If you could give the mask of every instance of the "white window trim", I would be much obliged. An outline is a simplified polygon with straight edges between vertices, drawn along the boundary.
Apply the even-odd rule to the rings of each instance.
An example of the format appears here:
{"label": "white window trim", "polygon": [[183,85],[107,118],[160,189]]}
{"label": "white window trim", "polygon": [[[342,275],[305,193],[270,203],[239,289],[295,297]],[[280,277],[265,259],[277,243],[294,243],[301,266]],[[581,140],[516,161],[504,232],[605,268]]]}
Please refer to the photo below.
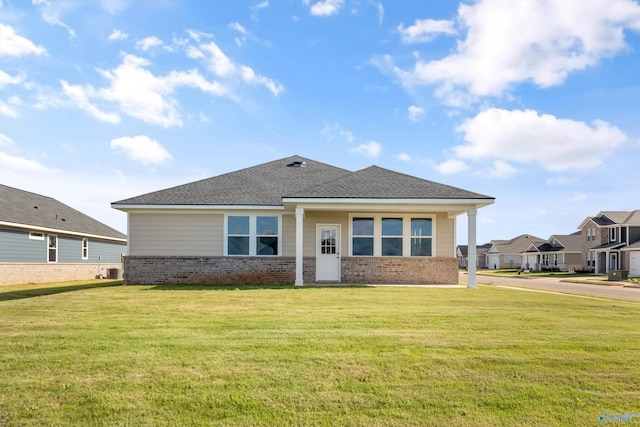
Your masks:
{"label": "white window trim", "polygon": [[[397,258],[431,258],[436,257],[436,214],[430,214],[415,213],[409,214],[387,213],[380,214],[361,213],[349,213],[349,225],[348,252],[349,256],[366,257],[382,257],[382,218],[401,218],[403,221],[403,255]],[[374,242],[374,247],[373,256],[365,255],[353,255],[353,218],[373,218],[374,222],[374,232],[373,236]],[[431,256],[425,257],[411,256],[411,219],[430,219],[432,224],[431,247]],[[368,236],[354,236],[357,237],[370,237]],[[389,238],[394,236],[385,236]],[[424,236],[425,239],[430,236]]]}
{"label": "white window trim", "polygon": [[[235,257],[244,257],[248,256],[253,257],[282,257],[282,251],[283,236],[282,225],[282,214],[273,214],[272,212],[258,213],[239,213],[229,213],[224,215],[224,229],[223,252],[224,256]],[[249,217],[249,255],[230,255],[228,252],[228,239],[229,235],[228,230],[228,217],[241,216]],[[264,217],[276,217],[278,221],[278,233],[274,236],[278,238],[278,255],[257,255],[257,217]]]}
{"label": "white window trim", "polygon": [[616,242],[617,236],[617,229],[614,227],[613,226],[610,230],[610,242]]}
{"label": "white window trim", "polygon": [[29,232],[29,240],[35,240],[44,241],[45,237],[45,234],[40,232],[35,232],[31,231],[33,232]]}
{"label": "white window trim", "polygon": [[[88,238],[82,238],[81,241],[81,258],[84,260],[88,260],[89,258],[89,242]],[[85,252],[85,242],[86,244],[86,255]]]}

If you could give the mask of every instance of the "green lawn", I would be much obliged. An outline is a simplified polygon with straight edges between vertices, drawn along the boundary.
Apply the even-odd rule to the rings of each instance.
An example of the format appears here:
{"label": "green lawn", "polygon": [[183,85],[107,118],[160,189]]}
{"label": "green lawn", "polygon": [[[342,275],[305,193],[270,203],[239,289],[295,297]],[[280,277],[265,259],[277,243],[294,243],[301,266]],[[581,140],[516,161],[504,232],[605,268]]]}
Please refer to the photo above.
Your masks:
{"label": "green lawn", "polygon": [[101,283],[0,287],[0,426],[163,426],[256,425],[375,426],[430,425],[476,426],[513,425],[601,425],[599,414],[640,414],[640,305],[632,302],[602,300],[481,286],[479,290],[405,287],[315,288],[288,287],[120,286],[105,281]]}

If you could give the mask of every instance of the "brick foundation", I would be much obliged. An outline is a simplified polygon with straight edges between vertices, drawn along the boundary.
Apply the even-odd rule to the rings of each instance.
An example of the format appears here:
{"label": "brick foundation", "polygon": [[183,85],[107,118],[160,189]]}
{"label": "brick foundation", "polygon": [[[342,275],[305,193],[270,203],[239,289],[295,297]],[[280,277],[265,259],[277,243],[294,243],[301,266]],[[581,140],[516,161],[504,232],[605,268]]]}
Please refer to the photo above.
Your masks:
{"label": "brick foundation", "polygon": [[114,264],[100,263],[32,263],[0,263],[0,286],[4,285],[19,284],[41,283],[96,279],[100,275],[106,278],[108,269],[116,268],[122,270],[122,264],[118,263]]}
{"label": "brick foundation", "polygon": [[[295,280],[295,257],[206,257],[126,256],[124,263],[124,280],[126,284],[228,284],[235,285],[248,284],[261,285],[278,284],[293,284]],[[342,257],[342,283],[347,284],[458,284],[457,258],[404,258],[390,257],[380,258],[358,257]],[[311,283],[315,282],[315,258],[305,258],[303,270],[304,283]]]}

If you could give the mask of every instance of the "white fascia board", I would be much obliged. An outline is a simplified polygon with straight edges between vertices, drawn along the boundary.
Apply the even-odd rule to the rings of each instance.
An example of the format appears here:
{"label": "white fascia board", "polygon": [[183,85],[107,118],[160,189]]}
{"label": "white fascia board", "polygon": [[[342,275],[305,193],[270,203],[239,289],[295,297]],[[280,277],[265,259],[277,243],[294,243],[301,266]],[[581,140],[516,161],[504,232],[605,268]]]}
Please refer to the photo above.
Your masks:
{"label": "white fascia board", "polygon": [[343,209],[353,206],[359,208],[370,206],[373,208],[379,208],[385,205],[394,209],[403,210],[427,207],[441,211],[457,211],[466,212],[466,208],[478,208],[490,205],[494,203],[494,199],[378,199],[364,198],[360,199],[356,198],[283,198],[284,204],[294,204],[307,209]]}
{"label": "white fascia board", "polygon": [[127,205],[116,205],[112,204],[112,208],[126,212],[136,211],[137,212],[148,212],[171,211],[228,211],[232,210],[234,211],[243,210],[248,211],[263,210],[285,210],[284,206],[241,205],[141,205],[137,204]]}
{"label": "white fascia board", "polygon": [[13,228],[17,228],[22,229],[26,231],[36,231],[49,233],[54,234],[72,235],[75,236],[105,240],[126,243],[127,239],[118,238],[112,237],[93,234],[83,233],[66,230],[51,228],[15,223],[0,221],[0,226],[7,226]]}

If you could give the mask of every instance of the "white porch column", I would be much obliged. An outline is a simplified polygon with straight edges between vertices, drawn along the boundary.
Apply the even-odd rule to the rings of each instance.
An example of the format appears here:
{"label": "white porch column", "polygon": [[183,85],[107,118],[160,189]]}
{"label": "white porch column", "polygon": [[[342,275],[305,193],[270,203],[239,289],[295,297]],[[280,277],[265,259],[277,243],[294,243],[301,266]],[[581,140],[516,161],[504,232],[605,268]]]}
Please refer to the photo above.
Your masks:
{"label": "white porch column", "polygon": [[303,246],[304,220],[304,208],[296,207],[295,215],[296,221],[296,273],[295,286],[303,286],[303,266],[304,259],[303,252]]}
{"label": "white porch column", "polygon": [[476,222],[477,210],[474,206],[467,211],[468,221],[468,288],[477,288],[476,275],[477,260],[476,247]]}

